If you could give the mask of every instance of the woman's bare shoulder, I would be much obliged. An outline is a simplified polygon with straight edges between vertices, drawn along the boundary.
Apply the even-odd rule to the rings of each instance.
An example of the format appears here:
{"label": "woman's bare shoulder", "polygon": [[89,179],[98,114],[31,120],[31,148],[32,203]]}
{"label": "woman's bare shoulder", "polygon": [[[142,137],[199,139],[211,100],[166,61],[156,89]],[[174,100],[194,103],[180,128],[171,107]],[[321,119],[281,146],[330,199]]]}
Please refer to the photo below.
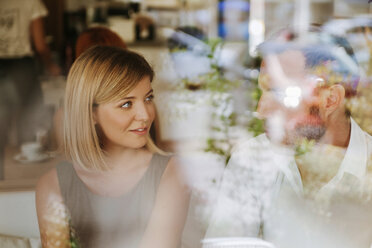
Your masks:
{"label": "woman's bare shoulder", "polygon": [[50,198],[48,197],[53,195],[54,200],[55,199],[57,198],[62,199],[62,198],[59,186],[57,172],[56,168],[54,168],[49,171],[43,175],[41,176],[36,185],[35,192],[36,190],[36,200],[45,200]]}
{"label": "woman's bare shoulder", "polygon": [[184,190],[188,188],[187,185],[185,165],[182,163],[182,159],[180,157],[176,156],[171,156],[171,158],[169,159],[161,181],[162,184],[169,184],[178,185],[179,187],[184,189]]}

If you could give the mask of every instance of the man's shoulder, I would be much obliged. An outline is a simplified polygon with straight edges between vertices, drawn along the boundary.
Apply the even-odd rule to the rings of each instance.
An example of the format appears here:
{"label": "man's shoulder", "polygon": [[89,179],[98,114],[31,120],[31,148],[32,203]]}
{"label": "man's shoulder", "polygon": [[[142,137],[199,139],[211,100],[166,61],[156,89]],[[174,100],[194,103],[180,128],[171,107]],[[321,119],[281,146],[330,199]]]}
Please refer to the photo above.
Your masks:
{"label": "man's shoulder", "polygon": [[366,138],[369,143],[372,143],[372,136],[370,134],[363,130],[364,134]]}
{"label": "man's shoulder", "polygon": [[[368,159],[371,160],[372,158],[372,136],[366,131],[359,126],[356,121],[351,118],[352,124],[352,128],[353,126],[355,130],[356,128],[356,132],[354,132],[358,135],[353,135],[359,137],[360,143],[357,143],[357,145],[368,146],[366,147],[367,149]],[[368,162],[370,162],[369,160]]]}
{"label": "man's shoulder", "polygon": [[263,192],[270,188],[271,188],[280,172],[280,168],[278,165],[273,146],[265,134],[263,134],[240,143],[235,147],[230,160],[224,172],[224,187],[232,187],[235,191],[240,190],[243,192]]}
{"label": "man's shoulder", "polygon": [[228,168],[235,171],[238,170],[250,171],[250,173],[260,173],[276,172],[275,158],[275,154],[272,149],[270,142],[265,134],[263,134],[247,140],[236,145],[233,150],[231,158],[228,165]]}

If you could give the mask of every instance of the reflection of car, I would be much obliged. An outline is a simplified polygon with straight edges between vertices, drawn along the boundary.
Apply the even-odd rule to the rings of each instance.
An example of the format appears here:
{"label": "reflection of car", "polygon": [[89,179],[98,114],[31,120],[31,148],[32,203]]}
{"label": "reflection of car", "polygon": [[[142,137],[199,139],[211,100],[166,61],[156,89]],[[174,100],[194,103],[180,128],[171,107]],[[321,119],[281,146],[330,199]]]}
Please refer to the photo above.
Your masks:
{"label": "reflection of car", "polygon": [[326,23],[323,27],[326,32],[337,35],[343,36],[347,38],[353,49],[357,60],[363,72],[368,76],[372,76],[372,18],[371,14],[366,16],[355,17],[350,19],[333,19]]}

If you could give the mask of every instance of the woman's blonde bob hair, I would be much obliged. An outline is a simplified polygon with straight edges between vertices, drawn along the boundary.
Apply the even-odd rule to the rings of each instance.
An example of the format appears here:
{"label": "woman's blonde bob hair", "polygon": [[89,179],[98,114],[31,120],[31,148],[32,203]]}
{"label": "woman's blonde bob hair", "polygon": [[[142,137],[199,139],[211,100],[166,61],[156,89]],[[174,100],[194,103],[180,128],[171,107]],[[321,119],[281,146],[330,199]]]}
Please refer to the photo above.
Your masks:
{"label": "woman's blonde bob hair", "polygon": [[[68,75],[65,95],[64,110],[64,148],[67,156],[74,163],[88,170],[105,170],[110,169],[105,162],[105,152],[102,148],[99,136],[97,132],[93,118],[94,107],[101,104],[119,100],[126,96],[144,77],[148,76],[152,82],[154,75],[153,70],[146,60],[140,55],[136,53],[116,47],[106,46],[95,46],[82,53],[79,57],[73,64]],[[150,151],[154,152],[163,153],[160,149],[156,147],[149,135],[146,146]]]}

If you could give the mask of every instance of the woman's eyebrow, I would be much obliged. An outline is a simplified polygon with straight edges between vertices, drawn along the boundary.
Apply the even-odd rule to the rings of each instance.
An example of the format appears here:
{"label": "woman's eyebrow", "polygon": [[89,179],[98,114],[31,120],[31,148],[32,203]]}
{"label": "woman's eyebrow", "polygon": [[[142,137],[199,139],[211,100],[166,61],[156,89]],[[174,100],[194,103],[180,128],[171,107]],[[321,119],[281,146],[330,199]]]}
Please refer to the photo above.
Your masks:
{"label": "woman's eyebrow", "polygon": [[146,95],[150,95],[148,94],[153,93],[153,89],[151,89],[147,92],[149,93],[146,93]]}
{"label": "woman's eyebrow", "polygon": [[121,99],[121,101],[126,100],[134,99],[137,97],[131,96],[127,96],[129,97],[125,97]]}
{"label": "woman's eyebrow", "polygon": [[[134,99],[137,97],[133,96],[127,96],[129,97],[125,97],[120,100],[127,100]],[[150,89],[145,95],[147,96],[148,95],[153,92],[153,89]]]}

